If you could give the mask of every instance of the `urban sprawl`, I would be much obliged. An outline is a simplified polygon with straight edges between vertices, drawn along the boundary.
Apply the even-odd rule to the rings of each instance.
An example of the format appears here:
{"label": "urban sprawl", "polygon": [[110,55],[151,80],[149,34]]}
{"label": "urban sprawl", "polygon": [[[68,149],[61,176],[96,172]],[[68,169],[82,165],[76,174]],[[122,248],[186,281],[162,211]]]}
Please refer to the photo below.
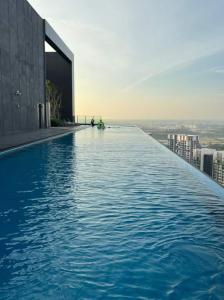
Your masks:
{"label": "urban sprawl", "polygon": [[224,151],[218,151],[214,149],[206,148],[202,148],[200,144],[199,137],[198,135],[176,134],[168,134],[168,148],[174,152],[188,162],[193,165],[212,178],[217,182],[223,186],[224,186]]}

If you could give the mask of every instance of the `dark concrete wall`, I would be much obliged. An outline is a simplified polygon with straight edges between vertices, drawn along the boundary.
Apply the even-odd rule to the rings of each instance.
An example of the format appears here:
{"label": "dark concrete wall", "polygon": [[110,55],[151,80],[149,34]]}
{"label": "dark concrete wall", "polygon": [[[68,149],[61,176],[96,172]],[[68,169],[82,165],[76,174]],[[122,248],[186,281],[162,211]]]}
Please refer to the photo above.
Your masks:
{"label": "dark concrete wall", "polygon": [[[44,49],[44,29],[43,21],[26,0],[0,0],[0,135],[12,133],[19,131],[24,131],[33,130],[39,128],[38,111],[38,104],[45,102],[45,84]],[[19,96],[15,94],[18,89],[22,94]]]}
{"label": "dark concrete wall", "polygon": [[59,54],[56,52],[47,52],[46,55],[46,79],[49,80],[54,83],[61,92],[62,94],[62,102],[60,114],[62,119],[68,119],[71,121],[73,120],[72,101],[73,103],[72,86],[72,63],[67,60]]}

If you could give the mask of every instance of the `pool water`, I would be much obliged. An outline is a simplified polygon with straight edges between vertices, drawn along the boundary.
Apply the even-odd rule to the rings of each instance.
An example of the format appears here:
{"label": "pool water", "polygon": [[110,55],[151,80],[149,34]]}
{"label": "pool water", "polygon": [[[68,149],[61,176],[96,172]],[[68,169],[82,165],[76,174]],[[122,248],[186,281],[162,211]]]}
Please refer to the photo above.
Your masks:
{"label": "pool water", "polygon": [[224,300],[224,198],[218,186],[140,130],[134,127],[114,127],[101,131],[91,128],[18,151],[0,158],[0,299],[38,300],[43,299],[169,299],[175,300],[188,299],[219,299]]}

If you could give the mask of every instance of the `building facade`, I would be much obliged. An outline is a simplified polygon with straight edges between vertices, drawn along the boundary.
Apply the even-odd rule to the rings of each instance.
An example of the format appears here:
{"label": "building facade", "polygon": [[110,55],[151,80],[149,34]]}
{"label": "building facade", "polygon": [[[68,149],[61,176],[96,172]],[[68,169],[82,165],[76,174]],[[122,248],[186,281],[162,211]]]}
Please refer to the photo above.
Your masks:
{"label": "building facade", "polygon": [[215,149],[201,148],[203,149],[195,149],[193,152],[193,164],[199,169],[211,177],[213,177],[213,158],[216,151]]}
{"label": "building facade", "polygon": [[46,40],[52,44],[56,51],[70,62],[72,70],[69,75],[72,82],[70,96],[66,101],[70,102],[71,115],[74,115],[74,74],[73,70],[74,66],[74,59],[72,53],[49,24],[39,16],[26,0],[1,0],[0,3],[0,136],[35,130],[42,128],[48,127],[50,123],[49,118],[49,105],[46,101],[45,89],[46,73],[45,44]]}
{"label": "building facade", "polygon": [[171,151],[176,153],[177,138],[177,134],[169,134],[168,137],[168,147]]}
{"label": "building facade", "polygon": [[193,163],[193,151],[198,148],[200,148],[199,137],[196,135],[176,134],[169,134],[168,137],[168,148],[187,161],[187,162],[192,163]]}
{"label": "building facade", "polygon": [[2,135],[24,131],[34,130],[40,127],[44,127],[45,86],[44,57],[44,25],[43,21],[39,16],[26,1],[19,0],[11,1],[1,1],[0,2],[0,135]]}
{"label": "building facade", "polygon": [[224,186],[224,151],[216,151],[214,155],[213,170],[213,179],[220,183],[220,184]]}

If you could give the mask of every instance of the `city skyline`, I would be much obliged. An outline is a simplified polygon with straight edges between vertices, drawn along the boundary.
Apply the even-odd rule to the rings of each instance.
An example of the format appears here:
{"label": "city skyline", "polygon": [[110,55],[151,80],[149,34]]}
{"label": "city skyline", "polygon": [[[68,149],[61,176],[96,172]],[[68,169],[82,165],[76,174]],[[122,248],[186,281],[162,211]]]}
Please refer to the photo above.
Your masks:
{"label": "city skyline", "polygon": [[197,1],[172,1],[172,6],[169,2],[144,0],[140,2],[135,0],[111,1],[98,0],[94,1],[73,1],[69,0],[58,1],[56,7],[52,0],[29,0],[30,4],[45,18],[49,20],[75,54],[76,94],[76,114],[101,115],[106,118],[139,119],[223,119],[222,112],[224,108],[224,91],[223,87],[224,73],[224,38],[222,34],[223,21],[222,12],[224,6],[222,1],[216,0],[211,2]]}
{"label": "city skyline", "polygon": [[206,174],[217,182],[222,186],[224,186],[224,151],[218,151],[215,149],[203,147],[200,143],[199,137],[198,135],[180,134],[168,134],[168,142],[166,146],[173,152],[197,168],[202,172]]}

